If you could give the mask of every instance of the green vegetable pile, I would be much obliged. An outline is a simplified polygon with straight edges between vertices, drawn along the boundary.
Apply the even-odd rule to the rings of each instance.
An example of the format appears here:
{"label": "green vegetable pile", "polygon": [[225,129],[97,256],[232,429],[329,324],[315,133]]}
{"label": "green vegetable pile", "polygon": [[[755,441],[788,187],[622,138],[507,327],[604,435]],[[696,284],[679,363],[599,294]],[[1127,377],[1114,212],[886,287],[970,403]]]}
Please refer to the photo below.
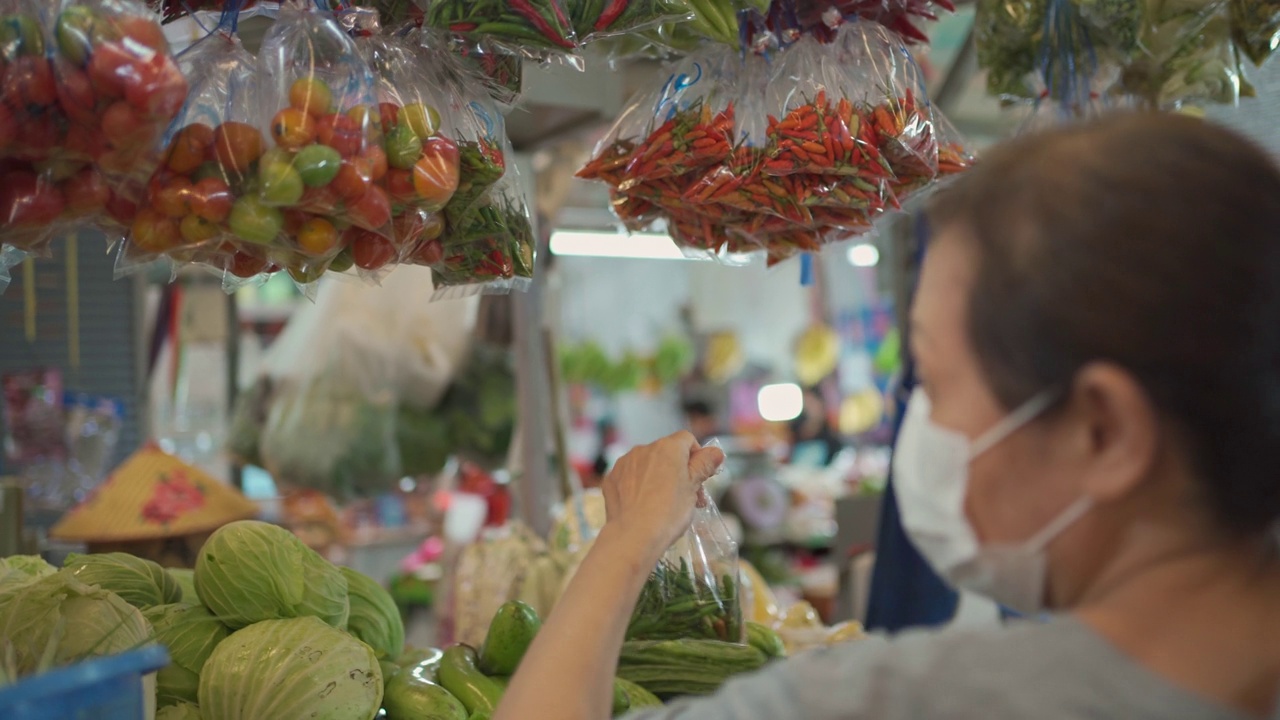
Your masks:
{"label": "green vegetable pile", "polygon": [[1280,4],[1274,0],[979,0],[975,25],[979,65],[986,70],[989,90],[1007,101],[1049,99],[1063,103],[1086,103],[1109,96],[1131,98],[1143,106],[1158,108],[1176,107],[1186,103],[1231,103],[1253,92],[1240,61],[1241,54],[1260,66],[1280,42]]}
{"label": "green vegetable pile", "polygon": [[692,345],[684,338],[672,336],[664,339],[652,355],[644,356],[628,350],[616,361],[610,358],[599,345],[591,341],[562,347],[560,351],[561,372],[566,382],[590,385],[612,394],[619,394],[650,388],[663,388],[679,380],[692,368],[695,359]]}
{"label": "green vegetable pile", "polygon": [[404,625],[391,595],[370,578],[328,562],[283,528],[249,520],[222,527],[208,539],[197,560],[191,593],[169,572],[151,562],[120,553],[72,556],[60,572],[36,557],[8,558],[0,561],[0,684],[97,656],[120,653],[154,642],[166,646],[172,663],[156,675],[157,720],[249,720],[307,718],[323,720],[371,720],[383,709],[384,666],[404,653]]}

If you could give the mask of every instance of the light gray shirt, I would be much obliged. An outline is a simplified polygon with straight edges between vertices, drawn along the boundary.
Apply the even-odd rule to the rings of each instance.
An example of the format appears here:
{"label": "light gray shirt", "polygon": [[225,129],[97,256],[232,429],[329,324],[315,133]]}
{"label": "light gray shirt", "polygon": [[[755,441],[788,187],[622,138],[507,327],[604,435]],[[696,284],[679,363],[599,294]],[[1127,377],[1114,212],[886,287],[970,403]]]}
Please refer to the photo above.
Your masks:
{"label": "light gray shirt", "polygon": [[674,703],[663,708],[626,715],[625,720],[1153,720],[1248,720],[1234,711],[1179,688],[1134,662],[1081,622],[1064,616],[1045,623],[1018,623],[1003,628],[914,631],[889,638],[879,636],[834,647],[814,650],[729,682],[714,696]]}

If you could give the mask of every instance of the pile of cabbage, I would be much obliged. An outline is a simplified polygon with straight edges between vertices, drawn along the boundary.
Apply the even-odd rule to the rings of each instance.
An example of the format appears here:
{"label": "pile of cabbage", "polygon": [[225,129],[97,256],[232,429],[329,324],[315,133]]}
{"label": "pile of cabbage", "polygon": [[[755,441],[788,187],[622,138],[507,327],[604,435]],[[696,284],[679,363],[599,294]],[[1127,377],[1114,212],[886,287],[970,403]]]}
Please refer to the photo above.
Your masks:
{"label": "pile of cabbage", "polygon": [[393,599],[377,582],[356,572],[334,566],[283,528],[254,520],[229,524],[213,534],[202,549],[194,571],[166,570],[152,562],[121,553],[70,556],[61,571],[30,555],[0,559],[0,685],[92,657],[121,653],[154,642],[166,645],[172,662],[156,674],[157,720],[260,720],[264,718],[314,718],[318,720],[370,720],[378,714],[384,691],[380,663],[398,658],[404,651],[404,625]]}

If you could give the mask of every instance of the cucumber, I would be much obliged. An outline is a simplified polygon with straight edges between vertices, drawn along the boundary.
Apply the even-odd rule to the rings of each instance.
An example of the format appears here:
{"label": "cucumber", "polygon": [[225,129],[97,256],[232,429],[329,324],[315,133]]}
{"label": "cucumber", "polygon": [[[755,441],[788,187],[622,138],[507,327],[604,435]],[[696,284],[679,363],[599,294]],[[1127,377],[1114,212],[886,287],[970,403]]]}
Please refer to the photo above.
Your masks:
{"label": "cucumber", "polygon": [[771,659],[785,657],[786,653],[785,645],[779,635],[768,627],[758,623],[747,621],[746,626],[746,640],[749,645],[755,648]]}
{"label": "cucumber", "polygon": [[386,682],[383,705],[388,720],[468,720],[468,712],[461,702],[443,687],[409,671],[401,671]]}
{"label": "cucumber", "polygon": [[487,635],[479,654],[479,669],[489,676],[509,676],[513,674],[541,626],[541,622],[536,612],[531,606],[519,601],[511,601],[501,606],[490,624]]}
{"label": "cucumber", "polygon": [[633,710],[651,707],[657,707],[662,705],[662,701],[654,695],[644,688],[626,679],[620,677],[615,679],[615,688],[622,687],[627,696],[629,703],[629,709]]}
{"label": "cucumber", "polygon": [[615,679],[613,686],[613,696],[611,712],[611,717],[615,717],[627,713],[631,707],[630,699],[625,688]]}
{"label": "cucumber", "polygon": [[405,652],[394,662],[402,667],[416,666],[426,662],[433,662],[437,666],[442,656],[442,650],[435,648],[406,648]]}
{"label": "cucumber", "polygon": [[445,650],[437,672],[438,682],[461,702],[468,712],[473,713],[480,711],[491,714],[495,711],[503,693],[502,685],[478,670],[475,650],[465,645],[455,645]]}
{"label": "cucumber", "polygon": [[389,681],[391,678],[400,673],[402,668],[397,664],[380,659],[379,664],[384,682]]}

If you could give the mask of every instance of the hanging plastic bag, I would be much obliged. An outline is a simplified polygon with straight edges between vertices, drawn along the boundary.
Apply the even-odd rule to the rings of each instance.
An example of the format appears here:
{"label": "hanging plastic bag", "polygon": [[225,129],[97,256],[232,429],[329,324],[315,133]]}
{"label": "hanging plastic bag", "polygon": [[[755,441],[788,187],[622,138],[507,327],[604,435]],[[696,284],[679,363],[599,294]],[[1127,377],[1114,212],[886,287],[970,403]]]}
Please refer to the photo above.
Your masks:
{"label": "hanging plastic bag", "polygon": [[1261,67],[1271,56],[1280,44],[1280,3],[1275,0],[1231,0],[1230,7],[1232,31],[1237,47],[1256,66]]}
{"label": "hanging plastic bag", "polygon": [[342,283],[330,283],[322,287],[315,304],[299,310],[322,320],[311,320],[313,330],[301,339],[303,351],[290,357],[287,374],[280,376],[261,437],[260,451],[264,467],[283,485],[318,490],[340,500],[375,495],[391,490],[402,475],[396,439],[396,354],[400,349],[397,329],[367,312],[368,304],[349,303]]}
{"label": "hanging plastic bag", "polygon": [[457,37],[451,39],[450,46],[460,59],[463,65],[474,75],[482,79],[485,87],[494,101],[502,105],[513,106],[518,102],[523,89],[523,61],[521,57],[491,46],[491,44],[483,40],[467,40]]}
{"label": "hanging plastic bag", "polygon": [[744,633],[740,588],[738,549],[713,500],[700,489],[698,503],[689,529],[664,555],[642,589],[626,633],[627,640],[659,640],[689,638],[742,642]]}
{"label": "hanging plastic bag", "polygon": [[64,0],[55,23],[53,65],[60,101],[70,121],[65,152],[67,158],[93,162],[111,187],[131,201],[138,201],[147,180],[160,162],[161,136],[184,104],[189,86],[172,55],[156,15],[136,0]]}
{"label": "hanging plastic bag", "polygon": [[440,245],[439,251],[423,249],[422,253],[440,257],[438,261],[431,264],[436,292],[434,299],[445,299],[478,294],[500,294],[526,290],[533,277],[536,240],[520,176],[513,165],[479,205],[466,213],[455,222],[451,221],[442,237],[434,242]]}
{"label": "hanging plastic bag", "polygon": [[1231,37],[1230,5],[1223,0],[1191,0],[1187,3],[1168,0],[1144,0],[1145,18],[1137,40],[1140,50],[1125,67],[1121,79],[1121,91],[1141,98],[1152,107],[1161,108],[1177,107],[1185,103],[1209,102],[1233,104],[1240,98],[1243,76]]}
{"label": "hanging plastic bag", "polygon": [[427,0],[424,11],[424,24],[428,27],[460,35],[469,40],[482,40],[517,55],[536,60],[556,59],[581,69],[577,39],[562,0]]}
{"label": "hanging plastic bag", "polygon": [[11,282],[11,275],[10,268],[19,264],[25,259],[26,255],[24,252],[8,245],[0,245],[0,293],[1,295]]}
{"label": "hanging plastic bag", "polygon": [[165,256],[176,261],[201,262],[217,273],[231,272],[252,277],[267,269],[265,257],[253,267],[246,266],[240,246],[247,246],[270,231],[271,212],[265,208],[251,214],[252,194],[249,187],[255,162],[259,159],[265,141],[256,126],[258,84],[255,59],[246,51],[234,33],[234,13],[225,13],[219,28],[184,51],[178,58],[179,68],[189,80],[190,92],[180,112],[165,134],[160,164],[150,178],[115,265],[118,277]]}
{"label": "hanging plastic bag", "polygon": [[264,83],[259,116],[268,143],[256,165],[257,195],[250,200],[255,217],[260,207],[271,220],[258,240],[269,247],[268,255],[303,286],[315,281],[327,270],[341,272],[354,262],[345,248],[353,238],[367,232],[390,241],[393,237],[391,202],[384,185],[388,169],[374,76],[344,28],[329,13],[284,5],[278,19],[264,38],[258,60],[258,74]]}
{"label": "hanging plastic bag", "polygon": [[584,44],[601,38],[633,32],[671,22],[681,22],[693,16],[689,6],[684,0],[582,0],[567,4],[572,25],[580,42]]}

